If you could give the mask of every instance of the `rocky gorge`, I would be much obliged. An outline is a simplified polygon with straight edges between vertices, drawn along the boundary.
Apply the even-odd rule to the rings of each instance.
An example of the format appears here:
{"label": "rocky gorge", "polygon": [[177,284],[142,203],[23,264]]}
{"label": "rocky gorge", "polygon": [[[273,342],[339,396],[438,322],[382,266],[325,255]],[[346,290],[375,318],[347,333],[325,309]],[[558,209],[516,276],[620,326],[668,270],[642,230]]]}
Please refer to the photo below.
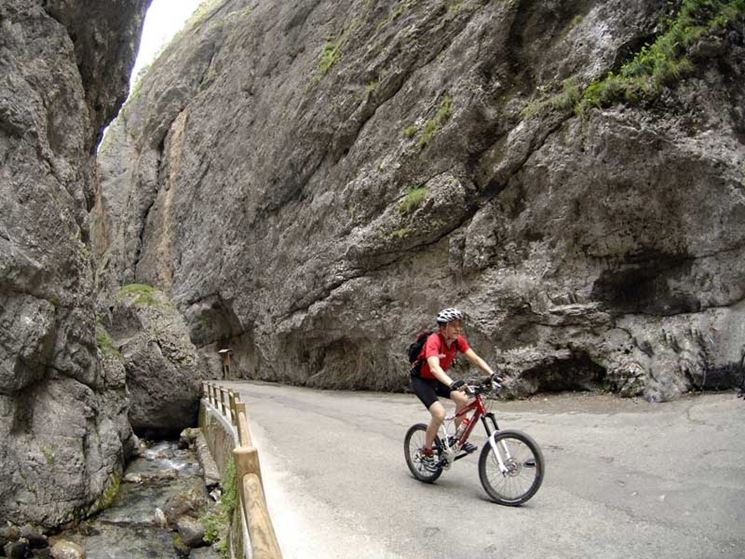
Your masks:
{"label": "rocky gorge", "polygon": [[468,314],[466,335],[477,351],[509,376],[508,395],[520,397],[543,391],[602,389],[655,401],[671,400],[691,390],[731,388],[741,381],[745,346],[745,259],[745,3],[741,0],[547,0],[235,0],[207,1],[138,82],[98,149],[103,131],[123,103],[147,0],[121,0],[112,3],[0,0],[0,321],[0,520],[50,527],[84,517],[109,503],[138,436],[169,437],[194,421],[200,378],[222,376],[216,349],[233,349],[232,375],[326,388],[401,390],[407,386],[406,346],[442,306],[458,306]]}
{"label": "rocky gorge", "polygon": [[603,389],[656,401],[673,399],[689,390],[733,386],[741,372],[743,352],[743,206],[745,122],[743,112],[743,2],[655,1],[305,1],[292,3],[231,0],[209,3],[148,70],[102,146],[93,242],[101,294],[133,281],[163,288],[186,318],[191,340],[206,355],[230,345],[239,376],[322,387],[400,390],[407,385],[406,347],[417,330],[430,325],[438,308],[458,305],[468,314],[468,336],[478,351],[508,374],[510,392],[518,397],[544,390]]}
{"label": "rocky gorge", "polygon": [[104,129],[118,111],[128,92],[128,81],[148,1],[130,0],[114,3],[1,0],[0,11],[0,249],[0,523],[32,528],[31,534],[81,519],[108,506],[115,497],[127,460],[137,446],[137,436],[171,436],[196,423],[200,379],[204,376],[180,315],[154,289],[123,289],[104,302],[96,296],[89,211],[93,208],[98,177],[96,150]]}

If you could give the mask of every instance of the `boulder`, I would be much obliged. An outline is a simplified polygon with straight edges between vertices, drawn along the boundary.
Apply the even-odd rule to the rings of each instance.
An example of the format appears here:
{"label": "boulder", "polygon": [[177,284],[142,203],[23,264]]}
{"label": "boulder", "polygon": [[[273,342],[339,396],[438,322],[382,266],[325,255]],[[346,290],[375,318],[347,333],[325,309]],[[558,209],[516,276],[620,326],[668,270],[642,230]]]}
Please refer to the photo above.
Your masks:
{"label": "boulder", "polygon": [[46,535],[44,535],[43,531],[30,525],[27,525],[21,528],[21,537],[26,539],[30,549],[40,549],[48,547],[49,543]]}
{"label": "boulder", "polygon": [[51,548],[51,555],[53,559],[85,559],[86,555],[84,550],[80,545],[68,540],[60,539],[55,542]]}
{"label": "boulder", "polygon": [[17,541],[21,536],[21,531],[17,526],[10,525],[0,527],[0,548],[2,548],[8,543]]}
{"label": "boulder", "polygon": [[6,543],[3,548],[5,557],[12,559],[24,559],[27,557],[30,550],[29,542],[24,538],[17,539],[19,540]]}
{"label": "boulder", "polygon": [[164,506],[164,512],[168,525],[177,528],[179,519],[192,513],[196,514],[204,507],[206,500],[206,493],[203,487],[191,487],[176,495],[168,499]]}
{"label": "boulder", "polygon": [[135,433],[139,436],[149,438],[164,438],[178,436],[184,428],[196,425],[201,386],[200,381],[202,376],[196,349],[190,341],[185,323],[175,307],[163,293],[144,285],[135,285],[122,288],[105,322],[115,346],[121,354],[129,398],[129,421]]}
{"label": "boulder", "polygon": [[179,436],[179,449],[186,449],[194,446],[201,431],[198,427],[191,427],[193,428],[188,428],[182,431]]}
{"label": "boulder", "polygon": [[189,516],[181,516],[176,523],[177,530],[183,541],[188,547],[193,548],[199,547],[205,545],[204,539],[205,529],[201,522]]}

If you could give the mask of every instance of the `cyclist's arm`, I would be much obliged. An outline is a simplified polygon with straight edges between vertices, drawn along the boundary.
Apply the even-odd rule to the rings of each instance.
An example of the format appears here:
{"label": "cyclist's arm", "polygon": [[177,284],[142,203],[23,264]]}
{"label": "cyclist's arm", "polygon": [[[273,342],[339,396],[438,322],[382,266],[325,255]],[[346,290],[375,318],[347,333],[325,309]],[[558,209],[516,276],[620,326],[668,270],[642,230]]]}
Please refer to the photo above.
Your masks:
{"label": "cyclist's arm", "polygon": [[435,355],[427,358],[427,362],[429,366],[430,370],[437,380],[446,385],[446,386],[450,386],[453,382],[452,378],[441,368],[440,363],[439,357]]}
{"label": "cyclist's arm", "polygon": [[477,355],[473,349],[470,348],[463,354],[470,363],[484,372],[490,375],[494,375],[494,372],[491,368],[482,358]]}

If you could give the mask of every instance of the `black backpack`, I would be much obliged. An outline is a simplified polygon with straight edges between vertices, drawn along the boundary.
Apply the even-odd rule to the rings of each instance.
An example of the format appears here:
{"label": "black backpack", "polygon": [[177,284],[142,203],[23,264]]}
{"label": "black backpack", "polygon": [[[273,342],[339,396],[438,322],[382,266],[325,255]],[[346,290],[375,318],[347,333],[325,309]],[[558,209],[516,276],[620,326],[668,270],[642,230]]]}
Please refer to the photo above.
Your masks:
{"label": "black backpack", "polygon": [[407,353],[411,367],[410,373],[415,376],[419,376],[422,365],[424,361],[423,359],[419,359],[419,355],[427,339],[433,332],[431,331],[425,331],[418,334],[416,340],[409,345]]}

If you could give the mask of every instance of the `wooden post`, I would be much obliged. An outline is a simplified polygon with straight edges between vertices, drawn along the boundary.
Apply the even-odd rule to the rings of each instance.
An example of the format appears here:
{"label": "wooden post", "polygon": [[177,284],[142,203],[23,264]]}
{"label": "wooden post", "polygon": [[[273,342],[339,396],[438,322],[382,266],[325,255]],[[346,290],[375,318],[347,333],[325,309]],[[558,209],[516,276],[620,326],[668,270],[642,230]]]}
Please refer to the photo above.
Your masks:
{"label": "wooden post", "polygon": [[225,402],[227,393],[226,389],[222,387],[219,388],[220,392],[220,405],[223,416],[227,417],[227,407]]}
{"label": "wooden post", "polygon": [[238,397],[234,391],[230,390],[229,395],[230,418],[233,425],[237,427],[238,423],[237,422],[236,405],[236,401]]}
{"label": "wooden post", "polygon": [[237,426],[240,444],[242,446],[252,446],[252,442],[247,420],[246,407],[243,402],[236,403],[237,421]]}
{"label": "wooden post", "polygon": [[260,478],[255,474],[247,474],[242,479],[242,489],[241,493],[245,498],[242,503],[247,521],[253,555],[253,559],[281,559],[282,555],[266,505],[266,501]]}
{"label": "wooden post", "polygon": [[258,451],[253,447],[242,446],[234,448],[233,453],[237,479],[242,479],[242,477],[248,474],[254,474],[261,477],[260,466],[259,462]]}

